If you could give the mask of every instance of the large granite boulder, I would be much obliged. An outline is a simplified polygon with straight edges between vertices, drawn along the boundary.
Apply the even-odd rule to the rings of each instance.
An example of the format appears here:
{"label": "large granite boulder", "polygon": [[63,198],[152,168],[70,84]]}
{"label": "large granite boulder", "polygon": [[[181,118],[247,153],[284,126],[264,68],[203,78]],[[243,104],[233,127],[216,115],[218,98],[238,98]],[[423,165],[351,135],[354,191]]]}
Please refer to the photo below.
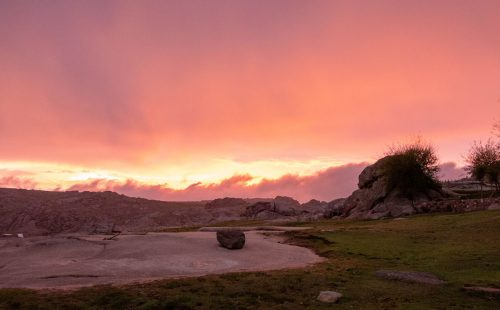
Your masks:
{"label": "large granite boulder", "polygon": [[236,249],[242,249],[245,243],[245,235],[242,231],[238,230],[220,230],[222,231],[217,231],[216,236],[219,243],[222,247],[233,250]]}
{"label": "large granite boulder", "polygon": [[375,163],[365,168],[360,175],[358,181],[358,185],[359,189],[355,191],[346,199],[341,208],[336,211],[325,214],[326,217],[330,216],[340,215],[344,217],[362,219],[378,219],[388,217],[398,217],[405,216],[417,213],[420,205],[429,201],[438,200],[444,198],[445,193],[435,188],[427,188],[415,193],[410,197],[402,193],[399,189],[390,187],[388,178],[385,172],[385,168],[391,157],[386,156]]}
{"label": "large granite boulder", "polygon": [[275,211],[275,207],[274,202],[266,201],[259,201],[247,207],[243,213],[242,212],[242,216],[247,217],[256,218],[260,213],[264,212],[268,213],[273,212]]}
{"label": "large granite boulder", "polygon": [[311,200],[301,205],[301,211],[302,213],[323,215],[324,211],[325,212],[329,205],[329,203],[324,201],[320,201],[315,199],[311,199]]}
{"label": "large granite boulder", "polygon": [[296,200],[290,197],[282,196],[276,196],[273,201],[275,208],[275,212],[279,214],[284,216],[288,216],[297,215],[301,213],[301,207],[300,203]]}
{"label": "large granite boulder", "polygon": [[251,205],[246,207],[245,211],[242,214],[242,216],[247,217],[265,219],[273,219],[281,217],[287,217],[300,215],[301,213],[305,212],[298,201],[292,198],[284,196],[278,196],[270,201],[259,201]]}
{"label": "large granite boulder", "polygon": [[344,198],[339,198],[341,199],[336,199],[329,202],[323,212],[322,216],[325,218],[330,218],[342,215],[346,199]]}

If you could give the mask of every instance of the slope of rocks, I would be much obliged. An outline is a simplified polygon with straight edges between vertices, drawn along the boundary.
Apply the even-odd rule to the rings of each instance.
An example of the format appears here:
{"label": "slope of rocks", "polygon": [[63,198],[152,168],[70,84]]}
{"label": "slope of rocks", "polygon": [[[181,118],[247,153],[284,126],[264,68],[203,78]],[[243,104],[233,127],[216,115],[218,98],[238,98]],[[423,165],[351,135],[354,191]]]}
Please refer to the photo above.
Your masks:
{"label": "slope of rocks", "polygon": [[202,226],[220,222],[243,219],[286,220],[309,219],[322,218],[329,205],[328,203],[314,200],[302,205],[297,201],[289,197],[279,196],[273,199],[254,199],[226,198],[216,199],[209,202],[168,202],[129,197],[112,192],[79,192],[75,191],[57,192],[0,188],[0,234],[6,234],[23,233],[28,236],[67,233],[110,233],[119,231],[126,232],[154,231],[173,227]]}
{"label": "slope of rocks", "polygon": [[421,191],[411,198],[405,197],[399,190],[389,188],[388,178],[385,174],[385,166],[390,157],[384,157],[376,162],[376,163],[365,168],[359,176],[358,189],[344,201],[340,214],[344,217],[362,219],[377,219],[387,217],[400,217],[422,212],[421,208],[428,202],[432,201],[441,200],[449,196],[443,191],[439,191],[433,188],[429,188]]}

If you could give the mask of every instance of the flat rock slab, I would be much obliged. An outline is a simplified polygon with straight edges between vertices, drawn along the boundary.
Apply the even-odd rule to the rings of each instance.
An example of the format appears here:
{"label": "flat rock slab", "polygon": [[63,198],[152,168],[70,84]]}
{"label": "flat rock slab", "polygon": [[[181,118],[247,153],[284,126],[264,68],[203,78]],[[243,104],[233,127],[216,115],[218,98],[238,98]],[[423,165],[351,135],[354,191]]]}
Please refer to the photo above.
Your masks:
{"label": "flat rock slab", "polygon": [[375,274],[380,277],[387,279],[393,280],[397,280],[407,282],[426,284],[435,285],[445,284],[447,282],[440,279],[436,276],[432,274],[427,272],[409,271],[400,271],[382,270],[378,270]]}
{"label": "flat rock slab", "polygon": [[466,286],[465,285],[464,290],[471,291],[483,292],[486,293],[500,295],[500,288],[488,287],[480,287],[470,286]]}
{"label": "flat rock slab", "polygon": [[123,235],[114,240],[102,240],[106,236],[52,237],[10,238],[0,239],[0,287],[51,288],[68,288],[102,284],[120,284],[146,281],[164,278],[190,277],[231,272],[256,271],[303,267],[325,260],[306,248],[278,243],[275,238],[269,238],[257,232],[247,232],[246,237],[246,245],[242,250],[230,251],[219,246],[214,233],[206,232],[184,232],[182,233],[152,233],[144,235]]}
{"label": "flat rock slab", "polygon": [[247,231],[299,231],[311,229],[311,227],[298,227],[276,226],[242,226],[240,227],[202,227],[198,229],[198,231],[205,232],[213,232],[229,230],[237,230],[246,232]]}

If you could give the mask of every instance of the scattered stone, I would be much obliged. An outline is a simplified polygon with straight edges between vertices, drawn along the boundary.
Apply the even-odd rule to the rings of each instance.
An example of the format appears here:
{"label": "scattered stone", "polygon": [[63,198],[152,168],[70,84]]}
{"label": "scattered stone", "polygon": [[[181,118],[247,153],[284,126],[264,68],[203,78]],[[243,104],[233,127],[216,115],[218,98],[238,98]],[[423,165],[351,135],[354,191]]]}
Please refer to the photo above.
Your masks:
{"label": "scattered stone", "polygon": [[400,271],[382,270],[378,270],[375,274],[380,277],[387,279],[396,280],[407,282],[419,283],[426,284],[437,285],[444,284],[447,282],[440,279],[436,276],[432,274],[427,272],[407,271]]}
{"label": "scattered stone", "polygon": [[321,291],[317,298],[317,300],[322,302],[329,303],[336,303],[342,296],[342,294],[334,291]]}
{"label": "scattered stone", "polygon": [[474,291],[487,293],[500,295],[500,288],[486,287],[478,287],[470,286],[466,286],[462,289],[469,291]]}
{"label": "scattered stone", "polygon": [[221,231],[217,231],[216,236],[217,234],[217,239],[221,246],[228,249],[242,249],[245,243],[245,235],[242,231],[236,230],[223,230]]}

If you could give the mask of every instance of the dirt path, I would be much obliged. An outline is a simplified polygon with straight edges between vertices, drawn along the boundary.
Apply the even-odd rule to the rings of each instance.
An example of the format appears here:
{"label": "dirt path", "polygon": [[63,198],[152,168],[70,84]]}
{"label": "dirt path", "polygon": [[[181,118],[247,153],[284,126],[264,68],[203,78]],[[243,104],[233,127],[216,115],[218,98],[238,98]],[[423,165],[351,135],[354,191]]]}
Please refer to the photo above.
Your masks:
{"label": "dirt path", "polygon": [[14,238],[0,239],[0,287],[53,288],[66,288],[111,283],[118,284],[172,277],[197,276],[230,272],[268,270],[303,267],[323,260],[308,249],[290,245],[278,243],[276,239],[267,237],[257,232],[246,232],[247,243],[242,250],[230,251],[219,246],[213,232],[186,232],[184,233],[158,233],[143,235],[123,235],[114,240],[104,241],[102,236],[58,237],[41,237],[21,239]]}

